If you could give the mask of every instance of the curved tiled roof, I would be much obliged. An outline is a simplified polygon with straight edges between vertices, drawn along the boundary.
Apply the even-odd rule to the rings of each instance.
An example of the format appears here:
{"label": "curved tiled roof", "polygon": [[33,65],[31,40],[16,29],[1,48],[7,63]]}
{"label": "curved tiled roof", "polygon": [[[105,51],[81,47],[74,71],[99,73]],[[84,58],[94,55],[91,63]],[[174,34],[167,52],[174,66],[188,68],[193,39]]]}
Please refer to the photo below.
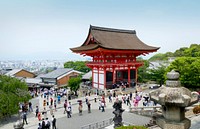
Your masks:
{"label": "curved tiled roof", "polygon": [[[151,51],[155,51],[159,49],[159,47],[156,47],[150,46],[141,41],[137,36],[135,30],[126,30],[118,29],[106,28],[102,27],[90,26],[89,34],[88,38],[92,38],[91,39],[86,39],[86,40],[80,47],[72,48],[70,49],[74,52],[78,52],[92,50],[100,47],[101,48],[116,50],[134,50]],[[92,42],[91,40],[92,39]]]}

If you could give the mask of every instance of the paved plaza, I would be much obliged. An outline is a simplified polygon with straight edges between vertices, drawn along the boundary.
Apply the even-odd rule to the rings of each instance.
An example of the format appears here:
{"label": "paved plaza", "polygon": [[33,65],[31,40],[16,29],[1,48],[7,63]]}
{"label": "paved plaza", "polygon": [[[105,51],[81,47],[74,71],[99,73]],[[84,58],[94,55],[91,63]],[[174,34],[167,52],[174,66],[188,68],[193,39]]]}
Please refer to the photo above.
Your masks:
{"label": "paved plaza", "polygon": [[[87,113],[87,106],[85,102],[83,102],[83,115],[79,117],[78,110],[78,105],[77,100],[80,100],[85,101],[85,97],[77,98],[79,99],[69,100],[72,104],[72,117],[67,119],[67,115],[63,113],[64,109],[63,107],[63,103],[66,98],[61,98],[61,104],[57,104],[57,110],[54,114],[57,120],[57,128],[60,129],[81,129],[81,127],[89,124],[103,121],[114,117],[114,114],[111,112],[115,109],[112,108],[114,102],[110,103],[108,102],[108,98],[106,98],[106,105],[105,112],[101,112],[98,108],[99,104],[97,99],[97,101],[95,104],[94,99],[94,95],[90,96],[89,95],[89,100],[91,100],[91,113]],[[143,125],[148,124],[151,118],[138,115],[131,113],[128,112],[130,107],[124,104],[122,106],[125,111],[123,114],[123,121],[127,123],[138,125]],[[38,97],[34,98],[30,101],[33,103],[34,111],[28,114],[28,125],[24,125],[24,129],[37,129],[39,121],[38,120],[35,116],[35,106],[37,105],[40,107],[40,111],[44,110],[43,109],[43,99],[45,98]],[[17,117],[8,121],[10,122],[6,124],[5,122],[2,124],[0,126],[1,129],[13,129],[13,126],[14,122],[18,119]],[[191,118],[192,120],[192,124],[191,129],[197,129],[197,127],[200,127],[200,123],[198,122],[200,118],[200,116],[196,116]],[[49,108],[47,108],[48,111],[47,116],[51,121],[51,117],[52,118],[49,111]],[[119,99],[121,99],[121,96],[119,96]],[[140,107],[143,104],[139,104]]]}
{"label": "paved plaza", "polygon": [[[94,99],[95,95],[91,95],[90,97],[89,95],[89,100],[91,100],[91,113],[87,113],[87,106],[85,102],[85,97],[77,98],[79,99],[69,100],[72,104],[72,118],[67,118],[67,115],[63,113],[64,109],[63,106],[64,100],[67,98],[61,98],[61,104],[57,104],[57,111],[53,113],[57,119],[57,125],[58,129],[78,129],[85,125],[97,122],[111,118],[115,117],[113,116],[115,115],[111,112],[115,109],[112,108],[114,101],[111,103],[108,102],[108,98],[106,98],[106,105],[105,112],[102,112],[98,109],[99,103],[98,99],[96,103],[95,104]],[[39,121],[38,120],[35,116],[35,107],[37,104],[42,112],[43,108],[43,99],[45,99],[40,97],[33,98],[31,101],[33,105],[34,109],[34,112],[29,113],[28,116],[28,125],[24,125],[24,129],[37,129]],[[143,125],[149,122],[150,118],[133,114],[134,113],[129,113],[129,108],[127,105],[123,104],[123,109],[124,107],[125,111],[123,114],[123,121],[133,124]],[[83,115],[81,116],[78,115],[78,105],[77,100],[82,100],[83,102]],[[14,123],[17,119],[17,118],[12,121],[11,121],[7,124],[1,125],[1,129],[12,129]],[[49,108],[47,108],[48,114],[47,112],[47,116],[51,121],[51,116],[49,110]],[[121,98],[121,96],[118,97]]]}

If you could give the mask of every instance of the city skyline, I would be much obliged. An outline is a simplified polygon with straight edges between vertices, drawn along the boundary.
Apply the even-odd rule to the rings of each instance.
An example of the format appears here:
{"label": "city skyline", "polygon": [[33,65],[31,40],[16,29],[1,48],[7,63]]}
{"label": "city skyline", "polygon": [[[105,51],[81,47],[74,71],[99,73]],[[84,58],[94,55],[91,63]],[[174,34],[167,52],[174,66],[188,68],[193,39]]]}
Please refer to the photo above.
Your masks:
{"label": "city skyline", "polygon": [[[83,60],[83,57],[73,53],[68,49],[81,45],[86,39],[90,25],[121,29],[136,30],[137,36],[145,43],[152,46],[161,47],[157,53],[164,53],[169,51],[173,52],[181,47],[188,47],[194,43],[198,44],[200,40],[199,34],[200,32],[200,10],[198,6],[200,3],[198,0],[188,1],[190,0],[174,1],[161,1],[155,0],[151,1],[147,0],[142,1],[132,0],[123,1],[117,0],[108,0],[94,1],[90,0],[86,1],[77,0],[71,1],[57,0],[59,1],[48,0],[38,1],[40,0],[28,1],[23,0],[19,1],[11,0],[6,1],[0,0],[0,14],[1,18],[0,23],[0,36],[1,34],[0,43],[0,60],[43,60],[47,59],[54,60]],[[156,53],[154,53],[147,56],[148,57]]]}

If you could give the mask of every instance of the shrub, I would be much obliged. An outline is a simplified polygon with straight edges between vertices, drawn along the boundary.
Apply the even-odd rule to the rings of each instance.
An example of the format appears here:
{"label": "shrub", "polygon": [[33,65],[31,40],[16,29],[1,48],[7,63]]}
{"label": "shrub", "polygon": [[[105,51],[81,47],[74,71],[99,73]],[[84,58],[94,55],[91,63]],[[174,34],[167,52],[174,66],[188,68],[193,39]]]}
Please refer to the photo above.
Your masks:
{"label": "shrub", "polygon": [[142,126],[122,126],[120,127],[115,128],[117,129],[148,129],[146,127]]}
{"label": "shrub", "polygon": [[196,106],[193,108],[193,113],[196,114],[200,113],[200,105]]}

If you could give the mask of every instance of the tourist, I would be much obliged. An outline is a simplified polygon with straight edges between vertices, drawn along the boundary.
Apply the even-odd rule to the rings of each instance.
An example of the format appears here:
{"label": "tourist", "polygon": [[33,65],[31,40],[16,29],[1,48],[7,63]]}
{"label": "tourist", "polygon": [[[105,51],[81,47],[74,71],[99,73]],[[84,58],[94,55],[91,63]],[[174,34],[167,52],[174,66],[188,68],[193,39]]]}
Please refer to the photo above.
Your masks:
{"label": "tourist", "polygon": [[113,95],[114,99],[116,97],[116,93],[114,89]]}
{"label": "tourist", "polygon": [[57,97],[58,101],[58,104],[60,104],[60,101],[61,97],[59,93]]}
{"label": "tourist", "polygon": [[38,123],[38,129],[42,129],[42,127],[41,123]]}
{"label": "tourist", "polygon": [[89,100],[88,101],[88,96],[86,92],[86,97],[85,98],[86,106],[87,104]]}
{"label": "tourist", "polygon": [[67,118],[70,118],[71,116],[71,109],[68,105],[67,110]]}
{"label": "tourist", "polygon": [[56,106],[57,106],[56,102],[56,98],[54,101],[54,106],[56,112]]}
{"label": "tourist", "polygon": [[95,103],[98,102],[96,101],[98,96],[97,95],[96,93],[94,99]]}
{"label": "tourist", "polygon": [[68,104],[68,106],[70,109],[70,114],[72,114],[72,106],[70,101]]}
{"label": "tourist", "polygon": [[56,119],[53,114],[52,119],[52,129],[56,129]]}
{"label": "tourist", "polygon": [[45,127],[46,129],[50,129],[50,125],[51,126],[49,119],[48,121],[48,118],[46,118],[45,123]]}
{"label": "tourist", "polygon": [[32,104],[33,103],[29,102],[29,112],[33,112]]}
{"label": "tourist", "polygon": [[149,97],[146,93],[143,97],[144,99],[143,106],[149,106]]}
{"label": "tourist", "polygon": [[53,114],[53,109],[52,105],[49,105],[50,113],[52,116]]}
{"label": "tourist", "polygon": [[101,110],[102,105],[101,104],[101,100],[99,100],[99,110]]}
{"label": "tourist", "polygon": [[43,100],[43,107],[46,107],[46,100]]}
{"label": "tourist", "polygon": [[130,99],[130,97],[128,96],[126,97],[126,101],[127,107],[128,105],[131,106]]}
{"label": "tourist", "polygon": [[46,128],[45,124],[46,126],[44,118],[42,118],[42,123],[41,121],[42,129],[46,129]]}
{"label": "tourist", "polygon": [[53,106],[53,98],[50,98],[50,105]]}
{"label": "tourist", "polygon": [[79,108],[78,106],[79,114],[80,115],[82,115],[82,102],[79,102]]}
{"label": "tourist", "polygon": [[101,103],[102,112],[105,112],[105,104],[102,100]]}
{"label": "tourist", "polygon": [[91,113],[91,104],[88,100],[87,107],[88,105],[88,113]]}
{"label": "tourist", "polygon": [[27,119],[27,113],[24,111],[22,114],[23,124],[25,124],[25,121],[27,125],[28,124]]}
{"label": "tourist", "polygon": [[47,118],[47,111],[45,107],[42,113],[44,118]]}
{"label": "tourist", "polygon": [[39,112],[39,109],[37,105],[36,108],[36,112],[35,110],[36,116],[34,117],[37,117]]}
{"label": "tourist", "polygon": [[132,92],[130,92],[130,100],[132,100]]}
{"label": "tourist", "polygon": [[41,121],[41,113],[39,111],[37,116],[39,121]]}
{"label": "tourist", "polygon": [[134,106],[137,107],[138,107],[138,104],[141,99],[141,98],[137,93],[134,100]]}
{"label": "tourist", "polygon": [[112,100],[112,94],[110,92],[109,97],[109,101],[111,104]]}
{"label": "tourist", "polygon": [[67,100],[65,100],[64,104],[63,108],[64,106],[64,115],[67,111]]}

